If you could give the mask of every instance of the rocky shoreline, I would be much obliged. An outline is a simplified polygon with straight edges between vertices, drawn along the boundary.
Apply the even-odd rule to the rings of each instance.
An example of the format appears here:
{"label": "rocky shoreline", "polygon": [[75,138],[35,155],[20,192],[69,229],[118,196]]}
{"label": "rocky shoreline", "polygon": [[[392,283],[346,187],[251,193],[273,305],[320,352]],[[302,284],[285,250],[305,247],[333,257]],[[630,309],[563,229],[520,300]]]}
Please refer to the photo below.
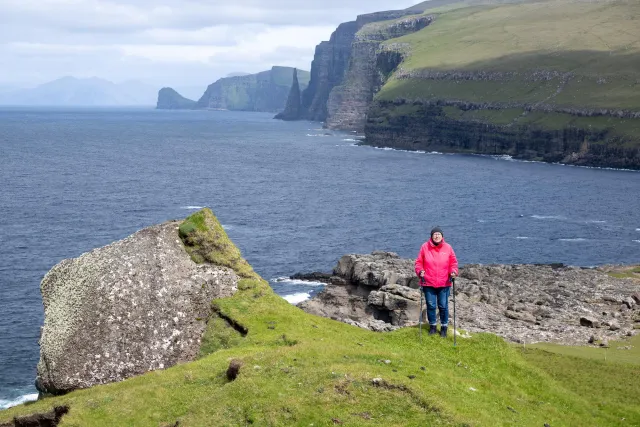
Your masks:
{"label": "rocky shoreline", "polygon": [[[469,332],[490,332],[516,343],[546,342],[573,345],[608,345],[608,341],[635,335],[640,331],[640,281],[631,278],[620,279],[607,275],[608,267],[584,268],[559,264],[543,265],[486,265],[470,264],[461,267],[455,290],[458,327]],[[313,298],[297,305],[304,311],[376,331],[388,331],[417,324],[420,316],[420,299],[419,284],[413,269],[413,261],[389,252],[375,252],[368,255],[351,254],[343,256],[331,274],[322,273],[298,274],[295,278],[327,282],[325,289]]]}

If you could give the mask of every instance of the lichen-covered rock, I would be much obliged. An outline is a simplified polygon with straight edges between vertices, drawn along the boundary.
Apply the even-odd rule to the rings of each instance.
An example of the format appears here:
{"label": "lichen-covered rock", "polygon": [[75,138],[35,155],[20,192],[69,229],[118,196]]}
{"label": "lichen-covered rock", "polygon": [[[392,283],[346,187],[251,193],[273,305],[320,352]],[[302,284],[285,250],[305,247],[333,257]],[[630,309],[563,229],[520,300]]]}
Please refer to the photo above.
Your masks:
{"label": "lichen-covered rock", "polygon": [[41,283],[45,319],[40,340],[40,360],[38,364],[36,385],[41,392],[57,394],[94,385],[118,381],[149,371],[166,368],[179,362],[193,360],[199,352],[201,338],[212,310],[211,301],[215,298],[230,296],[237,290],[238,277],[232,269],[208,264],[196,264],[187,253],[178,233],[179,223],[173,221],[144,229],[122,240],[84,254],[77,258],[62,261],[48,272]]}

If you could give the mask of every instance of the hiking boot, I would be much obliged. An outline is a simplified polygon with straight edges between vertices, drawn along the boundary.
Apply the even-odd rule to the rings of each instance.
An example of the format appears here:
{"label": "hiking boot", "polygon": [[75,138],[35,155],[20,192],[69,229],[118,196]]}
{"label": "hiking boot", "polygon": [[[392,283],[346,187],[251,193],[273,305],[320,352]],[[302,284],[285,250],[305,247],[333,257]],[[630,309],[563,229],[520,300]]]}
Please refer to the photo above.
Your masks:
{"label": "hiking boot", "polygon": [[437,332],[436,325],[430,325],[429,334],[430,335],[435,335]]}
{"label": "hiking boot", "polygon": [[447,336],[447,331],[448,327],[446,326],[442,326],[440,331],[440,335],[442,338],[446,338]]}

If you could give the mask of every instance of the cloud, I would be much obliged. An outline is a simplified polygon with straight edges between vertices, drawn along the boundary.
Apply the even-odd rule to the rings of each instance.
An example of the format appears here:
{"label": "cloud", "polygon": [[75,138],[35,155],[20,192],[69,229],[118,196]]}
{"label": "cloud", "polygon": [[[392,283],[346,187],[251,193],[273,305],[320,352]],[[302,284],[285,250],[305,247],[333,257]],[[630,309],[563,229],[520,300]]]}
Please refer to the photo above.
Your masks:
{"label": "cloud", "polygon": [[0,16],[0,53],[4,64],[0,72],[0,83],[31,81],[37,83],[64,75],[86,76],[90,73],[111,80],[135,78],[163,85],[180,84],[206,84],[233,71],[257,72],[275,65],[288,65],[309,70],[315,47],[321,40],[326,40],[339,23],[355,19],[358,14],[407,7],[415,3],[411,1],[371,0],[294,0],[237,0],[233,2],[198,0],[2,0],[2,9]]}

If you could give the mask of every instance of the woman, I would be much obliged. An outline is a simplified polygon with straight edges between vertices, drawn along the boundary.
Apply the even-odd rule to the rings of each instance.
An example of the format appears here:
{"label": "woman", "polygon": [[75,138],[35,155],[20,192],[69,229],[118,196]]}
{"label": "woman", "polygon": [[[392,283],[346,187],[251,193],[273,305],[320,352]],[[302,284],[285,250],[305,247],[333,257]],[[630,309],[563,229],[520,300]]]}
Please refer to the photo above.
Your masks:
{"label": "woman", "polygon": [[440,336],[445,338],[447,334],[449,316],[448,307],[448,301],[452,284],[450,280],[458,275],[458,264],[456,256],[451,246],[444,241],[443,232],[438,226],[431,230],[431,239],[423,244],[415,262],[415,270],[420,279],[421,285],[427,304],[427,315],[430,326],[429,335],[437,334],[436,305],[439,312],[441,325]]}

